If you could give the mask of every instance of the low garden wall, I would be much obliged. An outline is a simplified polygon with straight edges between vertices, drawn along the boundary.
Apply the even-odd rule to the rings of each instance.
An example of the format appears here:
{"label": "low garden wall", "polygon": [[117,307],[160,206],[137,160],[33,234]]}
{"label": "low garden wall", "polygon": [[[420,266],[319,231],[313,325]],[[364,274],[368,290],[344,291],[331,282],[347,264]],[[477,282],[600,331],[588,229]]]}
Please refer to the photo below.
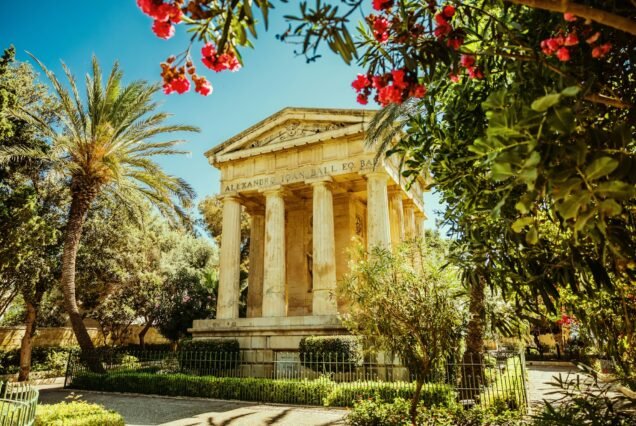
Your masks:
{"label": "low garden wall", "polygon": [[[77,342],[71,327],[57,327],[45,328],[37,328],[36,335],[33,340],[33,347],[39,347],[51,346],[60,347],[66,347],[77,346]],[[0,347],[3,351],[19,348],[25,331],[24,326],[18,327],[0,327]],[[166,344],[170,343],[167,339],[162,336],[155,327],[149,329],[145,337],[145,343],[150,344]],[[143,326],[133,324],[123,344],[138,344],[138,335]],[[104,337],[99,328],[93,327],[88,327],[87,330],[93,341],[97,345],[104,345]]]}

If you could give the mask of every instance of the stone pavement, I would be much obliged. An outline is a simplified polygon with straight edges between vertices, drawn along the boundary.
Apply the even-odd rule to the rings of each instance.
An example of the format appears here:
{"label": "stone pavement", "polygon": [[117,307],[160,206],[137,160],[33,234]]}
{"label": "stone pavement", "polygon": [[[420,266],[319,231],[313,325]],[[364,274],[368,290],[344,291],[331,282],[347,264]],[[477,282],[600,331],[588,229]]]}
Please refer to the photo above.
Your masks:
{"label": "stone pavement", "polygon": [[531,365],[527,366],[528,378],[528,398],[531,408],[536,408],[542,405],[544,400],[551,401],[559,397],[556,395],[549,394],[556,389],[548,384],[554,381],[553,377],[561,375],[564,379],[569,374],[576,374],[578,371],[574,365],[570,366]]}
{"label": "stone pavement", "polygon": [[73,398],[99,404],[118,412],[124,417],[127,425],[142,426],[150,425],[181,426],[205,425],[212,426],[257,426],[266,425],[311,426],[344,425],[344,417],[348,411],[341,409],[329,409],[318,407],[308,407],[269,405],[245,402],[192,398],[177,398],[127,394],[80,391],[73,392],[59,388],[48,387],[40,390],[40,403],[47,404],[55,403]]}

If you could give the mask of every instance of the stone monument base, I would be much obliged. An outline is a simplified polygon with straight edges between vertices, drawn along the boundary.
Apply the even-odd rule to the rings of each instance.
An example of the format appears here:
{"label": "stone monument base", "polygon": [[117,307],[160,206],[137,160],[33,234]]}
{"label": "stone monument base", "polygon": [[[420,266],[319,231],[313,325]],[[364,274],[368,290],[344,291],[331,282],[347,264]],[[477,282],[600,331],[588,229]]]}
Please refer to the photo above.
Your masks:
{"label": "stone monument base", "polygon": [[189,330],[192,334],[194,340],[229,338],[238,340],[241,350],[298,351],[300,341],[303,337],[318,336],[349,335],[348,331],[341,323],[337,315],[328,315],[325,316],[260,317],[231,319],[194,320],[193,327]]}

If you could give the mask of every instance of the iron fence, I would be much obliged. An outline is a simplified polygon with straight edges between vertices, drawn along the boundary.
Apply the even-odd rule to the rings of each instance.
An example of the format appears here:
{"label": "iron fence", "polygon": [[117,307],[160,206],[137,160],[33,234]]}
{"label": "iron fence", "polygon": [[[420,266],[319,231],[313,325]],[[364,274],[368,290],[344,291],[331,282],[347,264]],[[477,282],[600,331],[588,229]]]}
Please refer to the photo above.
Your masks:
{"label": "iron fence", "polygon": [[30,426],[34,424],[39,392],[36,388],[28,384],[19,383],[19,384],[4,382],[0,382],[0,426]]}
{"label": "iron fence", "polygon": [[[346,406],[361,398],[380,398],[391,402],[396,397],[410,398],[415,388],[416,376],[395,357],[380,355],[353,358],[348,354],[321,353],[278,352],[269,350],[242,350],[233,352],[179,351],[114,351],[98,352],[90,357],[80,354],[69,354],[65,386],[71,388],[187,396],[196,396],[254,401]],[[459,362],[446,362],[434,369],[429,376],[422,378],[424,402],[438,403],[454,400],[468,406],[476,405],[506,404],[510,409],[526,410],[527,398],[523,353],[499,352],[491,354],[468,356]]]}

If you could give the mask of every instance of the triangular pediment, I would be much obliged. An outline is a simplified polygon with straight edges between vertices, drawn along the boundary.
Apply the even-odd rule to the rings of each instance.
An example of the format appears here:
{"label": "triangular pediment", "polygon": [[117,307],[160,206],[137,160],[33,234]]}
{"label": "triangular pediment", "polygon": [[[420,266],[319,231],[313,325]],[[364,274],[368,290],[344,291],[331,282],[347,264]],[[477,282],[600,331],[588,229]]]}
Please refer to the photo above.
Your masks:
{"label": "triangular pediment", "polygon": [[369,121],[376,111],[368,110],[296,108],[286,108],[227,140],[205,153],[212,163],[247,157],[290,147],[304,145],[357,134],[364,132]]}

